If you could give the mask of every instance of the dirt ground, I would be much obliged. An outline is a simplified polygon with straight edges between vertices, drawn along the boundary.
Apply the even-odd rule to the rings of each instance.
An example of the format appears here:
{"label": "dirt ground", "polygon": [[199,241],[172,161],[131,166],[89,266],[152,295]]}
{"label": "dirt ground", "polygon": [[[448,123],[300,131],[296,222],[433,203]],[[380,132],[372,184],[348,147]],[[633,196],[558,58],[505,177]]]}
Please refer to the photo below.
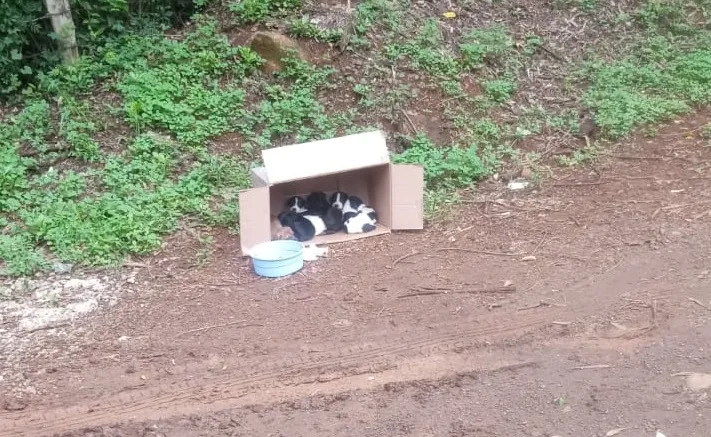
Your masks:
{"label": "dirt ground", "polygon": [[[536,188],[513,192],[495,180],[483,183],[463,204],[419,233],[398,233],[330,247],[329,258],[310,263],[295,276],[280,280],[257,279],[240,255],[237,237],[217,232],[212,252],[207,254],[190,231],[178,232],[156,256],[131,264],[134,274],[116,301],[68,325],[23,333],[22,342],[33,345],[16,366],[5,362],[5,378],[0,379],[0,436],[507,436],[654,436],[658,429],[666,436],[707,436],[711,429],[711,401],[704,389],[690,387],[681,372],[711,373],[711,187],[711,148],[699,130],[710,118],[705,112],[668,124],[653,138],[637,137],[609,149],[596,164],[548,174]],[[5,335],[14,335],[16,320],[1,320]],[[23,391],[12,384],[23,379]]]}

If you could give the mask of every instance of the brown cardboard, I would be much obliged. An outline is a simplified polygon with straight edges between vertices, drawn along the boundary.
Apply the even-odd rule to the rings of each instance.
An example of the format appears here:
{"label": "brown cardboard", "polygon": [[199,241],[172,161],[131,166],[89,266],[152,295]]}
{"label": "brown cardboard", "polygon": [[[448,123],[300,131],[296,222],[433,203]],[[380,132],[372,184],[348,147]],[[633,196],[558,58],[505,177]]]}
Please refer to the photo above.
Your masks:
{"label": "brown cardboard", "polygon": [[424,170],[421,166],[411,165],[393,165],[391,168],[392,194],[391,211],[392,214],[391,229],[402,230],[414,230],[423,228],[423,214]]}
{"label": "brown cardboard", "polygon": [[311,178],[315,176],[333,174],[390,163],[389,154],[384,136],[381,131],[371,131],[347,136],[282,147],[273,148],[262,151],[262,157],[270,185]]}
{"label": "brown cardboard", "polygon": [[279,226],[277,215],[284,210],[286,198],[295,195],[307,196],[311,191],[325,191],[328,195],[335,191],[344,191],[351,195],[355,195],[374,208],[379,216],[376,230],[361,234],[348,234],[344,232],[316,237],[308,243],[324,244],[348,241],[388,233],[393,229],[423,229],[423,171],[421,167],[409,165],[394,165],[390,163],[384,136],[380,131],[366,133],[303,144],[275,148],[263,151],[265,166],[252,170],[252,189],[240,192],[240,220],[242,251],[245,255],[250,247],[269,240]]}
{"label": "brown cardboard", "polygon": [[269,193],[269,187],[259,187],[241,191],[239,195],[240,221],[240,237],[242,252],[245,253],[245,249],[266,241],[271,241],[271,235]]}

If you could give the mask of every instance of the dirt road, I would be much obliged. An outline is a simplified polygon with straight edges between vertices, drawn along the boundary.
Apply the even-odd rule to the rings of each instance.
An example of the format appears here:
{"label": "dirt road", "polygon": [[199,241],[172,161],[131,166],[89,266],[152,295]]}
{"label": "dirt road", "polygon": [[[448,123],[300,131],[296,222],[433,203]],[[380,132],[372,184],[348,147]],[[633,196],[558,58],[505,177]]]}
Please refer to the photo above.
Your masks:
{"label": "dirt road", "polygon": [[[296,276],[278,281],[256,279],[238,254],[238,241],[226,233],[215,235],[216,246],[207,263],[189,231],[177,234],[159,254],[138,264],[135,279],[114,305],[68,326],[18,335],[13,320],[3,321],[8,333],[51,353],[27,353],[19,362],[7,363],[6,379],[0,380],[0,436],[78,435],[245,436],[652,436],[660,429],[667,437],[708,435],[711,430],[711,403],[705,390],[692,391],[678,372],[711,372],[711,260],[711,195],[709,170],[711,150],[697,132],[709,117],[698,115],[662,129],[655,139],[639,138],[617,146],[594,165],[557,173],[535,189],[512,193],[495,181],[487,182],[447,219],[432,223],[424,233],[400,233],[332,247],[330,258],[310,264]],[[12,384],[22,378],[23,391]]]}

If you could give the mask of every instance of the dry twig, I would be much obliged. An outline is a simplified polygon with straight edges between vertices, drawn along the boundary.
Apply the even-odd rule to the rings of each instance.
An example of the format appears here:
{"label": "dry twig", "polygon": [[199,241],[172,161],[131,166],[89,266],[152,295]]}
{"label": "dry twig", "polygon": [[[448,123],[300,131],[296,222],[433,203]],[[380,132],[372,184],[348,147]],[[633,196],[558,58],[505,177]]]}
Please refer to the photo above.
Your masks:
{"label": "dry twig", "polygon": [[434,250],[438,252],[445,251],[458,251],[470,253],[489,255],[496,256],[517,256],[517,254],[497,252],[479,250],[453,247],[446,248],[441,248]]}
{"label": "dry twig", "polygon": [[596,369],[604,369],[611,368],[612,366],[608,364],[595,364],[597,365],[592,365],[580,366],[572,368],[571,370],[577,370]]}
{"label": "dry twig", "polygon": [[397,296],[397,298],[404,298],[422,296],[448,294],[474,294],[497,293],[512,293],[516,292],[516,286],[501,286],[499,287],[490,287],[478,289],[462,290],[454,290],[444,287],[414,287],[410,289],[415,292]]}
{"label": "dry twig", "polygon": [[700,301],[696,299],[691,297],[687,297],[688,300],[700,306],[705,309],[707,309],[709,308]]}
{"label": "dry twig", "polygon": [[400,257],[394,261],[390,267],[391,269],[395,267],[398,263],[412,256],[418,255],[422,253],[420,252],[412,252],[414,253],[407,254]]}
{"label": "dry twig", "polygon": [[[189,334],[194,333],[200,332],[208,330],[236,325],[245,322],[245,320],[236,321],[227,323],[212,325],[199,328],[193,329],[179,333],[176,337],[178,337]],[[246,324],[238,327],[238,328],[242,328],[256,326],[261,327],[265,325],[259,324]]]}

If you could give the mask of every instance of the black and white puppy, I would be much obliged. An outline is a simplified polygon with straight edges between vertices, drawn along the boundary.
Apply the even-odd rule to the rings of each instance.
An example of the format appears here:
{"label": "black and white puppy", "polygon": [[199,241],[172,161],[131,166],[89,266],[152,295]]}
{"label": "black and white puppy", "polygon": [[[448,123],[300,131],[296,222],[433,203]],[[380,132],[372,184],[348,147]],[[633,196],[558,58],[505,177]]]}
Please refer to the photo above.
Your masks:
{"label": "black and white puppy", "polygon": [[325,193],[323,192],[313,192],[307,196],[306,201],[306,209],[308,214],[313,215],[323,216],[331,206]]}
{"label": "black and white puppy", "polygon": [[344,213],[344,226],[348,234],[360,233],[365,233],[370,232],[376,229],[375,220],[370,217],[368,213],[361,211],[356,213],[352,212]]}
{"label": "black and white puppy", "polygon": [[315,234],[315,227],[310,221],[303,216],[293,211],[287,211],[279,214],[278,217],[280,224],[284,227],[288,227],[293,231],[293,235],[295,239],[301,242],[311,240]]}
{"label": "black and white puppy", "polygon": [[289,227],[292,229],[295,238],[301,242],[308,241],[318,235],[323,234],[326,229],[325,223],[321,217],[312,215],[301,215],[291,211],[279,213],[278,218],[282,226]]}
{"label": "black and white puppy", "polygon": [[326,229],[326,234],[331,234],[335,233],[339,231],[343,228],[343,215],[341,209],[334,206],[331,206],[323,217],[323,219]]}
{"label": "black and white puppy", "polygon": [[330,198],[330,202],[331,206],[338,208],[339,210],[343,210],[345,204],[349,197],[346,193],[341,191],[337,191],[332,194]]}
{"label": "black and white puppy", "polygon": [[343,214],[351,212],[356,213],[360,211],[365,205],[359,197],[355,196],[349,196],[345,203],[343,207]]}
{"label": "black and white puppy", "polygon": [[307,211],[306,202],[303,197],[299,196],[292,196],[287,199],[286,203],[286,207],[287,211],[298,213],[303,213]]}
{"label": "black and white puppy", "polygon": [[369,216],[369,218],[375,222],[377,221],[377,214],[375,210],[371,207],[367,206],[364,206],[361,210],[361,211]]}

